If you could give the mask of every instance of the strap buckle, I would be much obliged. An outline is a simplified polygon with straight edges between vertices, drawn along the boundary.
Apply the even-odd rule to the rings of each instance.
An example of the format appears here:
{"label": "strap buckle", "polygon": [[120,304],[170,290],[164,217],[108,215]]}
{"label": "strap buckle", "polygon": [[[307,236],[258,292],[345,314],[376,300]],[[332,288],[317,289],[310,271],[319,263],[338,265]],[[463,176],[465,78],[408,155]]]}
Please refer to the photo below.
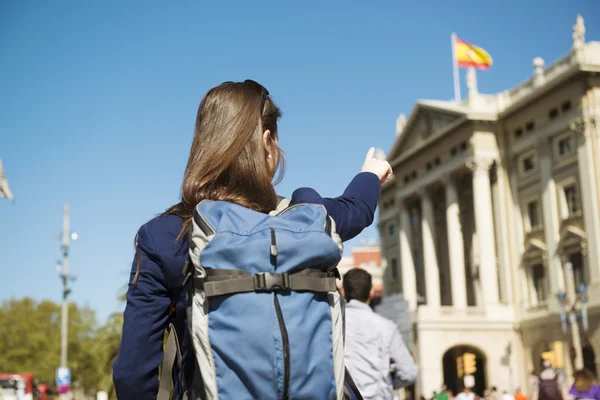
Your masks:
{"label": "strap buckle", "polygon": [[341,280],[341,275],[337,267],[333,267],[333,268],[327,270],[327,276],[336,278],[337,280]]}
{"label": "strap buckle", "polygon": [[254,275],[255,285],[255,291],[267,291],[288,290],[291,288],[290,283],[290,277],[288,273],[273,273],[268,272],[264,273],[257,273]]}

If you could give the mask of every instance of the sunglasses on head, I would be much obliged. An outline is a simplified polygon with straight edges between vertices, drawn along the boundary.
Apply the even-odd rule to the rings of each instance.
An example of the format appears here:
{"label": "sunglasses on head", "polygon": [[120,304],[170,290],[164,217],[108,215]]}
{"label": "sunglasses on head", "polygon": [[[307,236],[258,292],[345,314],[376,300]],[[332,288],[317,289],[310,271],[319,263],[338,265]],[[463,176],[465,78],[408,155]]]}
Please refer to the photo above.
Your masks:
{"label": "sunglasses on head", "polygon": [[267,96],[269,96],[269,91],[263,86],[257,82],[253,80],[245,80],[244,82],[245,84],[249,84],[258,88],[261,92],[262,97],[261,100],[260,113],[261,111],[261,118],[264,111],[264,107],[266,102]]}

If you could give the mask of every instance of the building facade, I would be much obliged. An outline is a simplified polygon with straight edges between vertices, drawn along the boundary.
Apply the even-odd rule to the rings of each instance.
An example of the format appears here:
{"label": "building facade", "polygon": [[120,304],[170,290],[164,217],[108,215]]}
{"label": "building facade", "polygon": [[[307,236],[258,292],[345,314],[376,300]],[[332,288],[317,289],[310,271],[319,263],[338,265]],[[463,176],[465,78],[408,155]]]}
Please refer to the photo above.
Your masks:
{"label": "building facade", "polygon": [[474,375],[476,393],[494,385],[500,390],[527,389],[530,375],[539,371],[541,358],[551,359],[569,377],[575,368],[584,366],[600,373],[600,42],[586,42],[584,21],[579,15],[573,29],[573,47],[564,57],[547,67],[539,56],[533,60],[533,76],[516,88],[492,95],[478,93],[475,70],[467,70],[468,97],[463,101],[418,100],[408,120],[401,115],[397,122],[397,139],[388,157],[395,176],[384,185],[380,205],[379,226],[383,256],[388,265],[384,277],[384,296],[400,293],[409,304],[413,326],[412,350],[421,368],[416,390],[428,398],[444,381],[454,392],[462,389],[464,375]]}
{"label": "building facade", "polygon": [[[374,290],[374,297],[371,303],[371,307],[377,306],[381,301],[383,293],[383,277],[386,266],[386,262],[381,255],[381,247],[377,244],[364,242],[358,247],[352,248],[352,255],[342,257],[342,258],[337,268],[342,278],[351,268],[360,268],[366,270],[372,277],[372,282]],[[340,279],[337,284],[341,289],[342,283]]]}

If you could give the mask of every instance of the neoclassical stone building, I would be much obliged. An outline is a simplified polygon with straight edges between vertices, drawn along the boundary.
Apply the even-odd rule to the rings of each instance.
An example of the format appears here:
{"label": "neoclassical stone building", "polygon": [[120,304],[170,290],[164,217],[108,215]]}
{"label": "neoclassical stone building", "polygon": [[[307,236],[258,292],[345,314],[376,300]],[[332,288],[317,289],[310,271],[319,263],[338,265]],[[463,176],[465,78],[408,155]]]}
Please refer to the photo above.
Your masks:
{"label": "neoclassical stone building", "polygon": [[[388,157],[394,169],[394,177],[384,185],[380,206],[379,225],[383,255],[388,265],[384,277],[385,295],[401,294],[409,303],[413,328],[412,349],[421,367],[416,390],[427,397],[445,381],[453,390],[461,390],[464,374],[474,375],[478,392],[493,385],[500,390],[528,389],[528,376],[539,369],[540,357],[549,358],[569,376],[581,364],[600,373],[600,42],[585,42],[585,26],[579,15],[573,30],[573,47],[565,56],[546,68],[541,57],[533,59],[533,76],[516,88],[492,95],[478,93],[475,70],[467,71],[468,98],[462,102],[427,100],[418,101],[408,119],[401,116],[397,122],[397,139]],[[577,298],[576,288],[586,288],[587,302],[575,304],[576,315],[587,310],[589,325],[586,331],[583,320],[566,321],[564,334],[560,310],[568,311]]]}

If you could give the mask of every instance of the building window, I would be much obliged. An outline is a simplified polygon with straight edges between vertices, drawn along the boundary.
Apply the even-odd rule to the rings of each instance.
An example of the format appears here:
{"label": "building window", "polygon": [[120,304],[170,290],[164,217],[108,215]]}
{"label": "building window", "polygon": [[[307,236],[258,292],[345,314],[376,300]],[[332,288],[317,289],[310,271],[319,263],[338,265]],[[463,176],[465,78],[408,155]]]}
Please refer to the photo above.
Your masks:
{"label": "building window", "polygon": [[404,178],[404,183],[408,183],[410,181],[410,177],[407,175],[405,175]]}
{"label": "building window", "polygon": [[574,150],[573,141],[573,137],[570,135],[564,137],[559,139],[557,142],[557,151],[559,158],[561,158],[571,154],[573,154]]}
{"label": "building window", "polygon": [[438,166],[441,164],[441,159],[438,157],[436,157],[434,161],[435,165]]}
{"label": "building window", "polygon": [[521,137],[523,133],[523,129],[521,128],[517,128],[514,133],[514,135],[516,138],[520,138]]}
{"label": "building window", "polygon": [[418,226],[420,222],[419,214],[417,210],[418,209],[412,209],[411,216],[411,222],[412,226]]}
{"label": "building window", "polygon": [[417,177],[417,173],[416,171],[412,171],[411,176],[412,179],[415,179]]}
{"label": "building window", "polygon": [[389,236],[393,237],[396,233],[396,229],[395,224],[390,224],[388,228]]}
{"label": "building window", "polygon": [[558,115],[558,108],[552,108],[549,112],[549,118],[551,119],[555,119]]}
{"label": "building window", "polygon": [[399,275],[397,259],[396,260],[395,258],[391,260],[391,272],[392,278],[397,279]]}
{"label": "building window", "polygon": [[426,164],[426,168],[428,171],[432,169],[432,165],[431,162],[429,162]]}
{"label": "building window", "polygon": [[572,105],[570,100],[566,100],[568,101],[563,102],[561,108],[563,112],[569,111],[570,110]]}
{"label": "building window", "polygon": [[534,170],[535,168],[535,157],[532,153],[532,155],[527,156],[522,159],[522,170],[524,173],[528,173]]}
{"label": "building window", "polygon": [[580,204],[579,195],[576,184],[565,186],[563,190],[568,214],[569,217],[577,214],[581,211]]}
{"label": "building window", "polygon": [[452,147],[451,150],[451,155],[452,157],[456,156],[458,150],[456,146],[454,147]]}
{"label": "building window", "polygon": [[535,128],[535,123],[533,120],[528,122],[527,123],[525,126],[526,131],[530,132],[534,130]]}
{"label": "building window", "polygon": [[581,285],[588,286],[588,281],[587,272],[584,265],[583,256],[581,252],[576,252],[578,253],[573,253],[569,255],[569,260],[572,265],[575,284],[576,291]]}
{"label": "building window", "polygon": [[532,201],[527,203],[527,210],[529,222],[530,229],[534,229],[540,226],[541,226],[539,205],[538,201]]}
{"label": "building window", "polygon": [[545,268],[543,264],[537,264],[532,266],[531,273],[531,277],[537,300],[537,304],[546,301],[547,296],[547,292],[545,272]]}
{"label": "building window", "polygon": [[465,141],[466,142],[462,142],[460,145],[461,150],[463,150],[463,151],[467,149],[467,142]]}

